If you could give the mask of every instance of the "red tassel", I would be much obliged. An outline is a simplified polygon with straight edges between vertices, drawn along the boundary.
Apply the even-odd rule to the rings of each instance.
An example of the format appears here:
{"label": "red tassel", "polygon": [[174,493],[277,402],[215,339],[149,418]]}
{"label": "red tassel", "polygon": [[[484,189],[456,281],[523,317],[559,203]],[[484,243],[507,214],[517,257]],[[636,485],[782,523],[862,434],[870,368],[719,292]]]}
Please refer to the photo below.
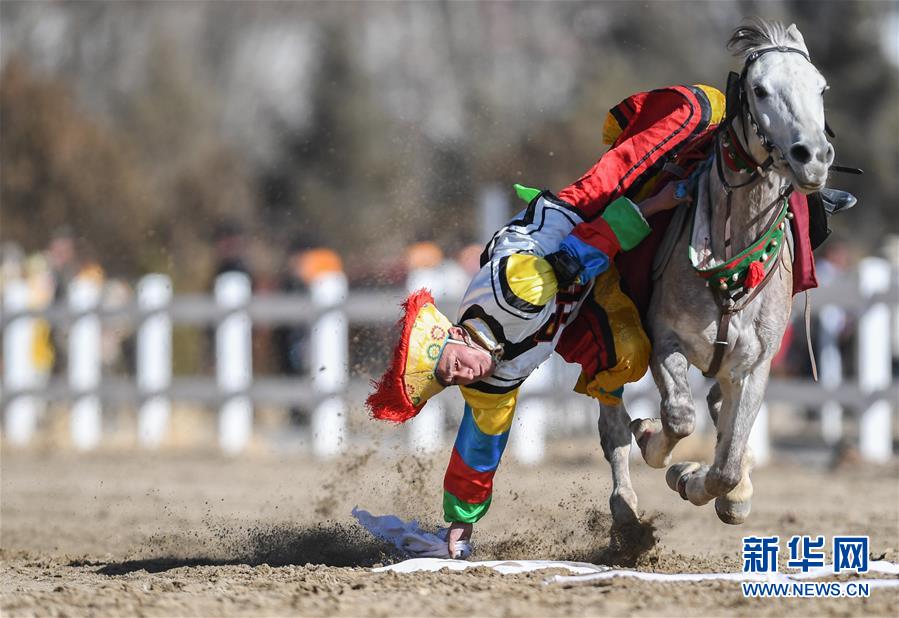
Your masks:
{"label": "red tassel", "polygon": [[764,280],[765,274],[764,267],[760,261],[755,261],[750,264],[744,283],[744,287],[748,289],[754,288]]}
{"label": "red tassel", "polygon": [[410,295],[402,305],[402,315],[397,324],[400,335],[392,356],[391,364],[380,380],[372,381],[374,392],[366,399],[366,405],[374,418],[401,423],[417,415],[425,405],[414,406],[406,393],[403,375],[412,327],[420,309],[426,304],[433,304],[434,300],[429,291],[425,289],[420,289]]}

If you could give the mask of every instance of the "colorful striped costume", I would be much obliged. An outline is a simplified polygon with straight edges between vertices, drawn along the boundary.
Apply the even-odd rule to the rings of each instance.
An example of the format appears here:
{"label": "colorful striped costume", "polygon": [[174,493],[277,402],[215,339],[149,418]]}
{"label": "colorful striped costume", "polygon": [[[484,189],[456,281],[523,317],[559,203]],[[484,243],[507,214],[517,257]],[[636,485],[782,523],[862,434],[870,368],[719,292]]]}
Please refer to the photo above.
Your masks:
{"label": "colorful striped costume", "polygon": [[[491,350],[501,349],[495,371],[486,379],[460,388],[466,403],[463,416],[444,482],[444,513],[446,521],[475,522],[485,513],[490,503],[493,477],[507,442],[520,385],[553,352],[567,327],[578,319],[581,312],[594,311],[598,306],[593,298],[594,284],[576,285],[558,292],[554,272],[543,256],[557,249],[560,244],[583,219],[578,213],[549,193],[517,187],[520,195],[531,198],[528,208],[495,235],[482,257],[483,266],[473,279],[463,299],[457,322],[485,347]],[[594,250],[593,258],[603,260],[606,268],[619,250],[634,246],[649,233],[649,227],[634,204],[626,198],[618,198],[593,225],[603,227],[608,243],[605,251]],[[631,358],[614,389],[631,380],[637,379],[645,372],[649,346],[639,326],[639,319],[634,308],[629,322],[636,322],[640,337],[636,340],[640,358],[635,364]]]}
{"label": "colorful striped costume", "polygon": [[[555,350],[568,361],[580,364],[583,372],[575,390],[609,403],[617,403],[623,384],[643,377],[651,349],[632,301],[622,293],[613,260],[620,251],[631,249],[650,233],[650,227],[628,197],[641,198],[657,189],[664,164],[711,128],[723,115],[723,96],[712,88],[679,86],[634,95],[611,110],[603,135],[612,148],[580,179],[556,195],[516,186],[519,195],[529,206],[494,236],[482,255],[481,264],[462,301],[457,321],[490,350],[502,347],[501,359],[491,377],[461,388],[466,405],[444,481],[444,519],[449,522],[477,522],[488,510],[492,497],[492,482],[507,442],[521,382]],[[581,263],[599,264],[602,275],[589,284],[557,291],[554,273],[542,256],[558,250],[563,241],[576,252]]]}

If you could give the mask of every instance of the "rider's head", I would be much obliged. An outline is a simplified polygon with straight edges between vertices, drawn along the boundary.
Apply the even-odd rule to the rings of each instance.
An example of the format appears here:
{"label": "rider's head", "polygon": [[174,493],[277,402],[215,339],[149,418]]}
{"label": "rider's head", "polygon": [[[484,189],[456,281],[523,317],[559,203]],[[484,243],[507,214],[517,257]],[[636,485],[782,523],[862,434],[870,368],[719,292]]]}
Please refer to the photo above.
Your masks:
{"label": "rider's head", "polygon": [[471,336],[466,329],[460,326],[452,326],[449,332],[449,338],[438,361],[435,371],[436,379],[445,386],[456,385],[467,385],[487,377],[495,370],[495,361],[490,352],[472,340]]}
{"label": "rider's head", "polygon": [[391,365],[379,381],[375,382],[375,390],[365,402],[375,418],[402,422],[413,417],[420,411],[428,400],[449,385],[465,385],[487,377],[495,367],[494,359],[488,351],[474,342],[464,328],[455,326],[437,310],[432,297],[426,290],[419,290],[409,296],[403,306],[404,314],[399,323],[400,337],[395,348]]}

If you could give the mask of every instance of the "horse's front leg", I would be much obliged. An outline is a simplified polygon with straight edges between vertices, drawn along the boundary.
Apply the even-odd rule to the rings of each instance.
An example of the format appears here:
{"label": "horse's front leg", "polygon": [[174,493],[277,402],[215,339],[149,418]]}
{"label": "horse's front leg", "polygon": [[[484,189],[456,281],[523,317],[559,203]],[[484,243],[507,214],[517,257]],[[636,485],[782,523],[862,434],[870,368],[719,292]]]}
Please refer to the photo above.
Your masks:
{"label": "horse's front leg", "polygon": [[703,504],[714,498],[717,516],[725,523],[741,524],[750,513],[753,490],[750,474],[754,462],[752,454],[747,444],[752,427],[763,399],[769,372],[770,361],[758,367],[743,380],[735,381],[722,380],[718,388],[713,387],[709,395],[710,410],[715,418],[718,438],[716,446],[714,463],[709,467],[700,467],[675,471],[676,465],[669,472],[669,485],[674,476],[678,477],[682,495],[695,504]]}
{"label": "horse's front leg", "polygon": [[618,525],[636,522],[639,518],[637,497],[632,487],[629,471],[629,456],[631,445],[631,433],[629,429],[630,418],[623,404],[615,406],[600,404],[600,413],[598,423],[602,451],[610,465],[613,479],[613,488],[609,501],[614,523]]}
{"label": "horse's front leg", "polygon": [[687,374],[689,363],[675,335],[669,332],[657,338],[654,345],[651,366],[653,376],[661,396],[661,419],[636,419],[631,424],[631,429],[647,464],[656,468],[664,468],[670,461],[671,451],[680,440],[692,433],[695,423],[695,415],[694,404]]}

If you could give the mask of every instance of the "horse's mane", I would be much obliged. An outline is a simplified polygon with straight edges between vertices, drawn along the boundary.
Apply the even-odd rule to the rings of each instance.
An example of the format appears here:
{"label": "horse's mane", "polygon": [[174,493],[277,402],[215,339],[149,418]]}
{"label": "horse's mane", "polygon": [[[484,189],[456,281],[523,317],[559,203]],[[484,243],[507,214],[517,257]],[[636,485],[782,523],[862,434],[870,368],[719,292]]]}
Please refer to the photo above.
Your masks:
{"label": "horse's mane", "polygon": [[801,35],[795,25],[786,26],[779,21],[767,20],[757,17],[750,17],[745,20],[733,33],[727,44],[727,48],[736,56],[745,56],[757,50],[773,46],[782,46],[795,47],[807,53],[808,51]]}

